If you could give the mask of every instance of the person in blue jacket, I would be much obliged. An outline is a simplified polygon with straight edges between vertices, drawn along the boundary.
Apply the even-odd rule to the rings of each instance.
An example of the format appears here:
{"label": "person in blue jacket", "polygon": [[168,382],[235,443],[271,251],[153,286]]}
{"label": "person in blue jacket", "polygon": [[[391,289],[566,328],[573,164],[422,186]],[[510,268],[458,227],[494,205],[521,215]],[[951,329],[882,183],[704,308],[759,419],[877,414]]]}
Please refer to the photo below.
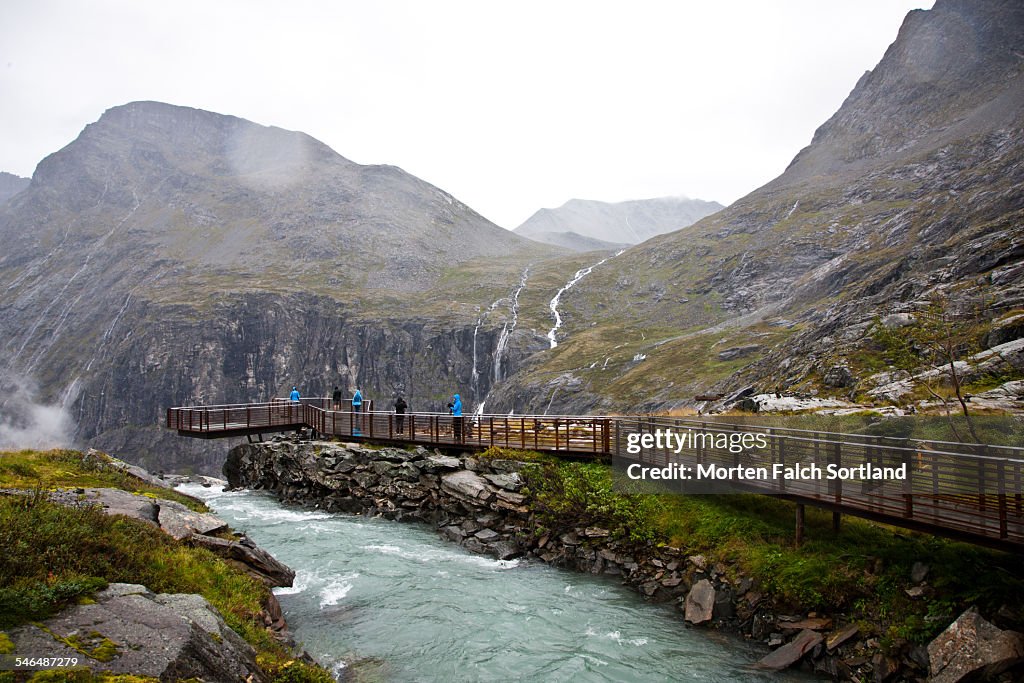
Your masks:
{"label": "person in blue jacket", "polygon": [[300,402],[300,393],[294,385],[290,394],[290,400],[293,402]]}
{"label": "person in blue jacket", "polygon": [[462,404],[459,394],[455,393],[453,397],[451,412],[453,419],[453,431],[456,442],[463,443],[463,427]]}
{"label": "person in blue jacket", "polygon": [[351,400],[351,409],[354,414],[353,419],[354,420],[352,432],[353,436],[361,436],[361,432],[363,416],[361,412],[362,408],[363,398],[358,385]]}

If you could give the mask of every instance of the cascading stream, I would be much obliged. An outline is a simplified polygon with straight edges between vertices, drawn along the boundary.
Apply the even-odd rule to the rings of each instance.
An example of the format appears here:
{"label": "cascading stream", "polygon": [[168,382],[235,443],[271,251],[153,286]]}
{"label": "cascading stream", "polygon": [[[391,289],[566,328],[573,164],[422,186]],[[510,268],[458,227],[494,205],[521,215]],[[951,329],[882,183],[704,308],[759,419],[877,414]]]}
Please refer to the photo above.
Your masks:
{"label": "cascading stream", "polygon": [[617,252],[613,255],[609,256],[590,266],[581,269],[576,272],[571,280],[559,290],[549,303],[549,307],[555,322],[554,326],[550,329],[547,335],[552,349],[556,348],[558,344],[556,336],[558,329],[562,326],[563,322],[560,314],[558,308],[561,296],[587,275],[591,273],[593,269],[603,264],[609,260],[623,253],[624,249]]}

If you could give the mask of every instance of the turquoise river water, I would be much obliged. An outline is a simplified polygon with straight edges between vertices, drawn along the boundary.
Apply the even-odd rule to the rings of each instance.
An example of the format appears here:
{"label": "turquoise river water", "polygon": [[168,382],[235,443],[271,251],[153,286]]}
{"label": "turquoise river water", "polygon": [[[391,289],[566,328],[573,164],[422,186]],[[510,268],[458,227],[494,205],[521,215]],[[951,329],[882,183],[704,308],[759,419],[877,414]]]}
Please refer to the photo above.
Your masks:
{"label": "turquoise river water", "polygon": [[685,626],[677,608],[650,604],[613,578],[595,577],[524,560],[500,561],[469,553],[439,538],[430,527],[284,506],[265,493],[246,491],[227,492],[188,484],[179,489],[204,500],[221,517],[296,571],[294,587],[275,589],[293,634],[316,659],[340,676],[383,681],[615,681],[809,681],[804,675],[760,673],[750,667],[764,652],[739,639]]}

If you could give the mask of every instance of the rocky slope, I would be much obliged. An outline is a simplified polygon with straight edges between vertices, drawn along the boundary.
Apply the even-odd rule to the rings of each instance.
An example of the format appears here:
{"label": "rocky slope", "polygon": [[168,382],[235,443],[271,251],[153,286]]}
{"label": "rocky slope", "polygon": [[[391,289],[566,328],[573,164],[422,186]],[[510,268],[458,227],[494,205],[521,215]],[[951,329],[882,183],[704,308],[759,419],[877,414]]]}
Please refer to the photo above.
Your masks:
{"label": "rocky slope", "polygon": [[28,187],[30,183],[30,179],[22,177],[5,172],[0,172],[0,203],[4,202],[22,190]]}
{"label": "rocky slope", "polygon": [[832,366],[849,366],[854,384],[872,369],[862,358],[875,316],[919,310],[928,297],[943,295],[955,312],[973,302],[987,302],[983,319],[1012,313],[1024,305],[1024,225],[1024,54],[1024,8],[1015,2],[939,0],[931,11],[912,11],[877,67],[862,77],[838,112],[821,127],[781,177],[684,231],[657,237],[598,268],[563,297],[566,339],[554,353],[539,357],[495,398],[519,409],[550,401],[552,412],[662,409],[693,402],[696,394],[727,392],[746,386],[816,390]]}
{"label": "rocky slope", "polygon": [[[493,380],[494,350],[510,312],[508,299],[528,264],[560,253],[497,227],[448,194],[394,167],[356,165],[308,136],[213,113],[152,102],[138,102],[109,110],[73,142],[40,162],[30,185],[0,207],[0,330],[3,336],[0,378],[6,386],[17,378],[31,378],[42,388],[37,400],[66,406],[77,425],[76,442],[117,448],[154,470],[220,466],[193,462],[203,449],[189,444],[172,457],[157,425],[165,407],[176,404],[266,400],[299,385],[305,396],[328,391],[336,384],[349,393],[357,383],[378,400],[403,390],[413,408],[436,408],[449,393],[460,390],[470,402],[480,400]],[[503,358],[506,368],[513,368],[518,351],[513,344]],[[6,416],[17,408],[4,398]]]}
{"label": "rocky slope", "polygon": [[589,200],[573,199],[555,209],[540,209],[526,221],[515,229],[516,233],[537,241],[570,248],[576,251],[590,251],[596,249],[613,249],[642,242],[654,236],[681,229],[723,208],[720,203],[682,197],[666,197],[613,203]]}

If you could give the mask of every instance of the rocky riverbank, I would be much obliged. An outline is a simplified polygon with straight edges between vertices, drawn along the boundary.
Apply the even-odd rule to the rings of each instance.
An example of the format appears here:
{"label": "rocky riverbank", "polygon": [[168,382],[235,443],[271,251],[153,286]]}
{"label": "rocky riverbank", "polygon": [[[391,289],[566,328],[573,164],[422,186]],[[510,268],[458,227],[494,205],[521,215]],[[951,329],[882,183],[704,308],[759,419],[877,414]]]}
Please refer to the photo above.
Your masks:
{"label": "rocky riverbank", "polygon": [[[281,441],[240,445],[231,450],[224,470],[231,486],[273,491],[283,501],[331,511],[373,515],[403,521],[431,523],[443,537],[470,550],[503,559],[525,556],[577,571],[616,576],[650,600],[676,602],[686,623],[735,632],[765,644],[767,653],[757,666],[774,671],[796,665],[840,680],[928,680],[957,681],[975,671],[1000,672],[1024,660],[1024,637],[1011,631],[1002,631],[974,613],[965,614],[929,645],[884,652],[877,638],[869,637],[842,615],[781,608],[753,577],[676,548],[627,542],[614,530],[590,525],[555,534],[538,525],[524,471],[531,464],[498,458],[447,455],[424,449],[370,448],[354,444]],[[927,567],[920,567],[919,583],[925,582]]]}

